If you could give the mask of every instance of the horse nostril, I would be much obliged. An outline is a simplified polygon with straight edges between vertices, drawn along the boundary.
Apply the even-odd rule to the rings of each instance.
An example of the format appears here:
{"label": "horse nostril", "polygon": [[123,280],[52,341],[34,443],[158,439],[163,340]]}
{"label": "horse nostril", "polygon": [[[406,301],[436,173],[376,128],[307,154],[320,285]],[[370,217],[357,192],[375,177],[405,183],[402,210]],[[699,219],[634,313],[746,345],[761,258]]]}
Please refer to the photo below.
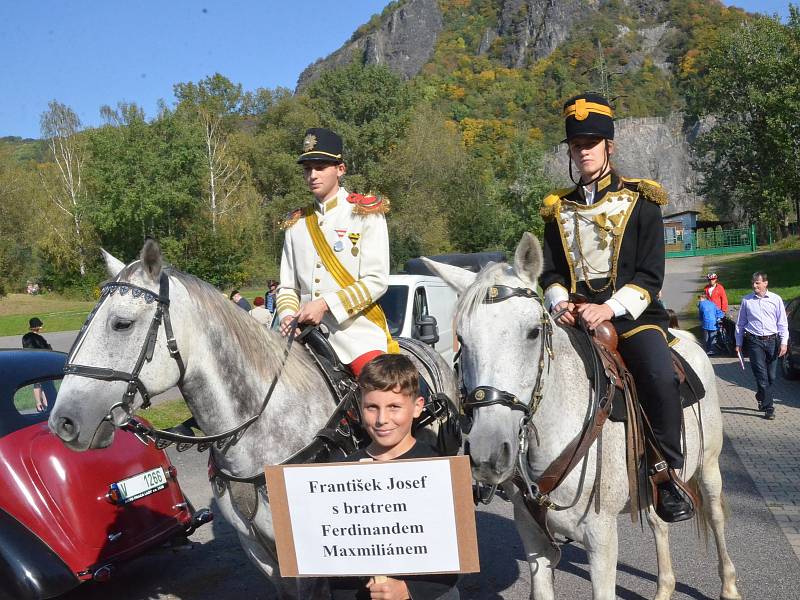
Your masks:
{"label": "horse nostril", "polygon": [[501,446],[500,455],[498,458],[497,464],[500,469],[504,470],[510,467],[511,459],[511,444],[508,442],[503,442]]}
{"label": "horse nostril", "polygon": [[79,429],[73,421],[64,417],[60,417],[57,422],[57,434],[63,441],[68,442],[74,441],[79,436]]}

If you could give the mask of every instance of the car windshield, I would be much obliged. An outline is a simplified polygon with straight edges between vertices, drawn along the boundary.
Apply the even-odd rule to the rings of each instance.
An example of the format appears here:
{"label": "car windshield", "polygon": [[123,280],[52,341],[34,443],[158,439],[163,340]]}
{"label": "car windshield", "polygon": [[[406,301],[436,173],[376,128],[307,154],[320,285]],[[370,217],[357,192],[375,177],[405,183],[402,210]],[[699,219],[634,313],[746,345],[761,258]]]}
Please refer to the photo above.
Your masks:
{"label": "car windshield", "polygon": [[402,285],[390,285],[384,295],[379,299],[379,303],[385,314],[389,330],[393,336],[397,336],[402,332],[406,311],[408,295],[408,286]]}

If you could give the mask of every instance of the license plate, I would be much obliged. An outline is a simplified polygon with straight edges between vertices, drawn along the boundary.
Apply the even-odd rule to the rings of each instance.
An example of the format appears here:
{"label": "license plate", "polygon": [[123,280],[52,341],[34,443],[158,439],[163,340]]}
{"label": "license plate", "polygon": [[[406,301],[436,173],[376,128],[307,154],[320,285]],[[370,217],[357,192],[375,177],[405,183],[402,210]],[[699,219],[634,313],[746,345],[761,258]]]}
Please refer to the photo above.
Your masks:
{"label": "license plate", "polygon": [[159,467],[131,477],[116,483],[112,484],[112,488],[116,490],[119,496],[118,503],[122,504],[131,502],[166,488],[167,484],[167,480],[163,469]]}

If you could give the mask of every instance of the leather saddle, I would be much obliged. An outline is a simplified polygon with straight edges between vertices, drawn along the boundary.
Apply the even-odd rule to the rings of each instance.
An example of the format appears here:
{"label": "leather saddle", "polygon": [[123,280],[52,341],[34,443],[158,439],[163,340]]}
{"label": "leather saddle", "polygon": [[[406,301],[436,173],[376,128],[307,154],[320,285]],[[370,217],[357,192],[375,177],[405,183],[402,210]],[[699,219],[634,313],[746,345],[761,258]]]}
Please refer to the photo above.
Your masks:
{"label": "leather saddle", "polygon": [[[632,504],[631,517],[635,522],[638,508],[644,506],[648,500],[641,493],[639,478],[646,474],[650,481],[649,496],[655,506],[658,485],[670,479],[676,482],[683,492],[693,500],[695,506],[699,506],[697,497],[667,466],[657,440],[653,433],[647,417],[637,399],[635,382],[618,350],[618,334],[610,321],[605,321],[595,328],[593,334],[580,327],[565,328],[574,346],[583,360],[587,375],[595,389],[602,389],[603,383],[612,397],[602,405],[601,418],[607,417],[626,424],[626,460]],[[671,348],[673,369],[678,380],[683,408],[697,402],[705,396],[705,389],[696,373],[680,354]]]}
{"label": "leather saddle", "polygon": [[[573,346],[583,361],[587,377],[595,383],[603,377],[614,382],[617,392],[612,401],[612,406],[609,419],[616,422],[626,422],[627,412],[624,396],[627,369],[624,360],[618,351],[618,336],[612,324],[607,321],[600,324],[592,335],[587,335],[579,326],[565,328]],[[683,356],[671,348],[671,355],[674,373],[678,379],[682,405],[683,409],[696,403],[705,396],[705,389],[699,377]],[[596,360],[601,361],[602,368],[597,372],[593,365]],[[670,343],[677,338],[668,333]]]}

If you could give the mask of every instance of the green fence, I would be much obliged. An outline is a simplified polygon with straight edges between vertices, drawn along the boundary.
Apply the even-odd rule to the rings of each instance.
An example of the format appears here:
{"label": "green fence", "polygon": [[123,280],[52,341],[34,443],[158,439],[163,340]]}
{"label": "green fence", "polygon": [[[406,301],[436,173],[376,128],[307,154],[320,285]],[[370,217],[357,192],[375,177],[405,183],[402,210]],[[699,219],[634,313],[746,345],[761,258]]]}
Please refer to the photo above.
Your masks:
{"label": "green fence", "polygon": [[677,236],[665,230],[666,257],[669,258],[708,255],[736,253],[751,252],[757,249],[755,233],[755,225],[746,228],[734,229],[724,229],[720,227],[704,229],[699,229],[694,232],[689,231]]}

